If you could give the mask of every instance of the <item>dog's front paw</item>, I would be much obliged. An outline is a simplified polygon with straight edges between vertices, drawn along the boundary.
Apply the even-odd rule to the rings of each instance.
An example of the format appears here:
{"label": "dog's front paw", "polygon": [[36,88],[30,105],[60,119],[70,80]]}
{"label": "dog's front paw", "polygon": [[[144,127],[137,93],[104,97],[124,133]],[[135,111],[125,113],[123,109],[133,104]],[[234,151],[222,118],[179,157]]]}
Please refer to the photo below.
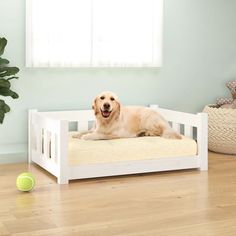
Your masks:
{"label": "dog's front paw", "polygon": [[84,134],[86,135],[82,135],[80,138],[80,139],[85,140],[93,140],[93,138],[91,134]]}
{"label": "dog's front paw", "polygon": [[72,138],[76,138],[81,139],[81,137],[84,135],[80,133],[75,133],[77,134],[73,134],[72,137]]}
{"label": "dog's front paw", "polygon": [[163,134],[162,137],[169,139],[182,139],[182,136],[179,134],[175,132],[167,132]]}

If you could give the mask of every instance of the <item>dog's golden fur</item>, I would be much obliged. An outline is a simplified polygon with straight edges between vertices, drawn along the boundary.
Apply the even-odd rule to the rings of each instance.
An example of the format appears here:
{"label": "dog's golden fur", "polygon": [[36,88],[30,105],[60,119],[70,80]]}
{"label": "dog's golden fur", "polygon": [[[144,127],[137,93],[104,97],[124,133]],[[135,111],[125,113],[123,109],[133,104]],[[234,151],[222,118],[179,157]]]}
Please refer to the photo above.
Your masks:
{"label": "dog's golden fur", "polygon": [[128,138],[142,136],[161,136],[167,138],[177,139],[181,139],[181,136],[172,129],[169,124],[158,112],[146,107],[130,106],[122,106],[119,101],[118,97],[112,92],[103,92],[95,98],[92,106],[96,117],[96,120],[93,128],[89,131],[81,133],[73,136],[79,138],[86,140],[114,139],[117,138]]}

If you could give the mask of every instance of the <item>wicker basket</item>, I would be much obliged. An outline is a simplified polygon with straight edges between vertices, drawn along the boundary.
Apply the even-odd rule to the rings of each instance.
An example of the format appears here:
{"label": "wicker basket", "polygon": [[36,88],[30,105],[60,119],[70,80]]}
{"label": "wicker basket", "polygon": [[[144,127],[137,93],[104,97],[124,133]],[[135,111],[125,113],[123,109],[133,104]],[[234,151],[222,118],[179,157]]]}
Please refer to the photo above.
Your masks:
{"label": "wicker basket", "polygon": [[236,154],[236,109],[230,109],[220,108],[219,109],[217,105],[209,105],[204,108],[203,112],[205,112],[208,114],[209,136],[208,140],[209,144],[209,150],[216,152],[224,153],[229,154]]}

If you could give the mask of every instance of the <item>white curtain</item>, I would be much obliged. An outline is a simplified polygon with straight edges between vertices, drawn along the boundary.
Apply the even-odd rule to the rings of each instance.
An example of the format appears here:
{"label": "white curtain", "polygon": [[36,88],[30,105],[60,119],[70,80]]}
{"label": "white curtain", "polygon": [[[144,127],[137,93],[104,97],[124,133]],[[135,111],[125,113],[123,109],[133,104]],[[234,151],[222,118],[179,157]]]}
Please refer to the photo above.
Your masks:
{"label": "white curtain", "polygon": [[26,19],[26,66],[31,67],[157,67],[161,66],[162,52],[162,30],[163,8],[163,0],[27,0]]}

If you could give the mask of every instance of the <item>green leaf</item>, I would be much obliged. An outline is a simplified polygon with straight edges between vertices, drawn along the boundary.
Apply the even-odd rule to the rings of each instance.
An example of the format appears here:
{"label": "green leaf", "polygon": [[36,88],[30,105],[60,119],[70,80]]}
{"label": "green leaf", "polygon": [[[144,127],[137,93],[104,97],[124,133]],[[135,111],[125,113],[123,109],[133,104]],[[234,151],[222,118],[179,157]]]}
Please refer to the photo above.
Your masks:
{"label": "green leaf", "polygon": [[10,112],[10,108],[6,103],[4,107],[5,113]]}
{"label": "green leaf", "polygon": [[2,77],[14,75],[18,73],[19,72],[19,68],[17,67],[0,67],[0,77]]}
{"label": "green leaf", "polygon": [[9,61],[6,59],[0,58],[0,66],[4,65],[9,64]]}
{"label": "green leaf", "polygon": [[10,88],[11,85],[9,81],[4,79],[0,79],[0,88]]}
{"label": "green leaf", "polygon": [[0,95],[5,96],[9,96],[13,98],[13,99],[17,99],[19,96],[19,95],[8,88],[3,88],[5,87],[1,88],[0,89]]}
{"label": "green leaf", "polygon": [[2,110],[6,113],[10,111],[10,107],[6,104],[4,100],[0,100],[0,110]]}
{"label": "green leaf", "polygon": [[4,106],[5,105],[5,101],[4,100],[0,100],[0,108],[1,110]]}
{"label": "green leaf", "polygon": [[19,97],[19,95],[15,92],[12,91],[12,93],[11,97],[14,99],[18,99]]}
{"label": "green leaf", "polygon": [[0,57],[4,52],[6,44],[7,46],[7,42],[6,38],[0,38]]}
{"label": "green leaf", "polygon": [[5,112],[2,110],[0,110],[0,124],[2,124],[5,116]]}
{"label": "green leaf", "polygon": [[8,88],[2,87],[0,89],[0,95],[5,96],[11,96],[12,95],[12,91]]}

